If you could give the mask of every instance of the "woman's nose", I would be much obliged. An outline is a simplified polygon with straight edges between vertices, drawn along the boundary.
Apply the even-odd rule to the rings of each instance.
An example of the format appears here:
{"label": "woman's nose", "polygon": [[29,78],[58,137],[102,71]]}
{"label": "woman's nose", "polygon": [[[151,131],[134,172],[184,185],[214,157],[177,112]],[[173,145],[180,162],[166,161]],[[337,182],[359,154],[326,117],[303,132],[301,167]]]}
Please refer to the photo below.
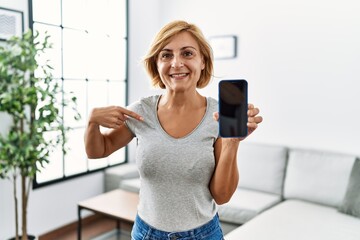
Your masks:
{"label": "woman's nose", "polygon": [[183,66],[183,63],[180,57],[181,56],[177,56],[175,55],[172,60],[171,65],[171,67],[176,68],[178,68]]}

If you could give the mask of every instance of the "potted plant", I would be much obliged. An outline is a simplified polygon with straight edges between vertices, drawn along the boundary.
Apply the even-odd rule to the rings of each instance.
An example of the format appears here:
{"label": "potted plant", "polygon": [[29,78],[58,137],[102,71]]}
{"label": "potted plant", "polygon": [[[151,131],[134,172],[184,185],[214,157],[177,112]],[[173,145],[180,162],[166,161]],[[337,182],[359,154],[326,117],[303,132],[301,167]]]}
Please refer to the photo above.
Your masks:
{"label": "potted plant", "polygon": [[39,32],[33,34],[30,29],[20,37],[13,37],[7,41],[5,45],[0,47],[0,112],[6,113],[12,120],[12,124],[7,133],[0,135],[0,178],[9,178],[13,184],[13,193],[15,209],[15,239],[19,240],[19,227],[17,187],[17,181],[20,180],[21,191],[22,240],[28,240],[27,217],[27,211],[29,196],[35,174],[49,161],[49,154],[56,148],[61,147],[65,154],[65,134],[68,128],[64,128],[61,107],[66,106],[74,108],[74,116],[77,120],[80,116],[76,109],[76,97],[70,97],[65,101],[60,96],[63,92],[61,84],[52,78],[52,68],[47,60],[41,65],[38,61],[45,52],[52,47],[47,34],[40,41]]}

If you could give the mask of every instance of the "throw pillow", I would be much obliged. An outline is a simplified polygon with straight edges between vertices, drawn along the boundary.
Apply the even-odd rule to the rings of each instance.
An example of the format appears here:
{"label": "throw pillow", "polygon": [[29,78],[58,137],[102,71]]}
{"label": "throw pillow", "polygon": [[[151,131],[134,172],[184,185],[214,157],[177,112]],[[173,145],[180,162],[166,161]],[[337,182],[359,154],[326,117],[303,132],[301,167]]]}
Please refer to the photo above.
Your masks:
{"label": "throw pillow", "polygon": [[353,166],[349,180],[349,181],[346,193],[343,201],[339,209],[340,212],[354,216],[360,218],[360,159],[356,159]]}

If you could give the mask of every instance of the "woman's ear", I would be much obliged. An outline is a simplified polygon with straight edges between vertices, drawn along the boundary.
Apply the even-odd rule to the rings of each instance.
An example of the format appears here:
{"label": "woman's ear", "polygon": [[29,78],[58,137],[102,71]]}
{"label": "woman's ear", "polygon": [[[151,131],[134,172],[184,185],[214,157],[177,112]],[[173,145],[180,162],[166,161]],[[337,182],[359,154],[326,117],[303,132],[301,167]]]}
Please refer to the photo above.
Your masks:
{"label": "woman's ear", "polygon": [[205,68],[205,61],[203,55],[202,57],[202,61],[201,70],[204,70]]}

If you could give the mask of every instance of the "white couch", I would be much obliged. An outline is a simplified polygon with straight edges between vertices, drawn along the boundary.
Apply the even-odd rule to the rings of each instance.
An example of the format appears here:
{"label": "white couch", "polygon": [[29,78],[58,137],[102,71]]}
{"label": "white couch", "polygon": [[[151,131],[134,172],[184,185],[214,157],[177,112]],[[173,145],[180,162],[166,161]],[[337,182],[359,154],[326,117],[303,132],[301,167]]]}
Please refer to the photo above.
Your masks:
{"label": "white couch", "polygon": [[[345,196],[348,189],[348,182],[355,162],[356,156],[347,155],[322,151],[318,151],[306,149],[287,149],[287,154],[282,193],[281,192],[282,201],[264,211],[262,211],[253,218],[225,236],[225,240],[255,240],[266,239],[283,240],[287,239],[292,240],[360,240],[360,214],[359,218],[339,212],[339,208],[343,205]],[[246,171],[254,171],[246,166],[249,163],[240,163],[251,161],[254,165],[258,164],[258,168],[261,168],[260,160],[254,155],[251,159],[246,157],[249,151],[262,151],[262,145],[253,145],[239,150],[240,170],[243,172],[244,178],[248,178]],[[276,160],[268,157],[264,157],[269,161],[267,167],[271,169],[276,165]],[[257,183],[263,182],[262,177],[258,175]],[[358,198],[358,205],[360,208],[360,198]]]}
{"label": "white couch", "polygon": [[[360,188],[357,194],[348,187],[351,178],[353,188],[360,187],[360,166],[356,170],[354,162],[359,162],[355,156],[308,149],[294,149],[282,146],[247,143],[243,142],[240,146],[238,153],[238,163],[240,174],[240,179],[238,188],[229,202],[219,207],[219,215],[224,227],[230,223],[229,233],[225,235],[225,240],[258,240],[262,239],[287,240],[332,240],[360,240]],[[139,192],[140,179],[135,166],[130,164],[107,169],[105,176],[105,187],[107,191],[117,187],[134,192]],[[352,213],[356,216],[340,213],[339,209]],[[350,204],[345,201],[351,196]],[[349,206],[353,208],[353,212],[349,211]]]}

